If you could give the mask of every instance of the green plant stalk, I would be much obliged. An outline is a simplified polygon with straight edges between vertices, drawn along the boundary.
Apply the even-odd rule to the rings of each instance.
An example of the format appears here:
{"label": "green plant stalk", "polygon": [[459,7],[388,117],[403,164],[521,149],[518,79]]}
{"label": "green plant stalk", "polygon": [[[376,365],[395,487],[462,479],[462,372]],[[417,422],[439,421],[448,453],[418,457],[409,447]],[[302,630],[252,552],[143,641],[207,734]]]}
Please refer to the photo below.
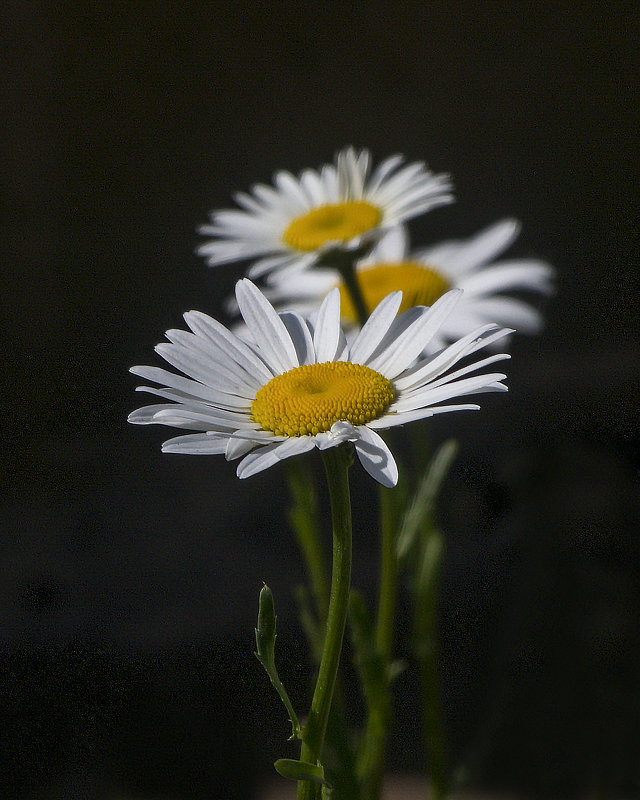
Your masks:
{"label": "green plant stalk", "polygon": [[431,780],[431,800],[444,800],[448,795],[448,783],[439,668],[437,597],[439,590],[444,544],[442,534],[432,523],[431,519],[426,519],[422,551],[416,577],[415,616],[414,623],[414,647],[418,663],[422,697],[423,729],[426,754]]}
{"label": "green plant stalk", "polygon": [[359,770],[362,787],[362,796],[368,800],[375,800],[380,797],[385,763],[385,753],[391,717],[391,700],[388,689],[390,661],[392,655],[398,574],[398,561],[396,553],[396,526],[398,514],[393,490],[379,487],[381,526],[380,581],[375,633],[373,643],[381,674],[377,682],[378,689],[368,697],[367,719],[363,740]]}
{"label": "green plant stalk", "polygon": [[[296,465],[288,464],[287,476],[292,503],[289,513],[290,523],[296,535],[297,542],[305,564],[311,588],[310,594],[304,586],[298,586],[295,591],[301,623],[311,650],[314,663],[319,665],[321,661],[329,600],[329,583],[318,520],[317,497],[314,478],[307,459],[296,459]],[[338,673],[325,739],[325,748],[331,748],[334,760],[331,764],[336,779],[348,794],[344,795],[355,800],[358,789],[356,783],[355,757],[344,719],[344,703]]]}
{"label": "green plant stalk", "polygon": [[357,314],[359,324],[363,326],[370,315],[359,283],[357,279],[355,267],[356,262],[368,255],[371,250],[371,245],[363,245],[353,250],[344,250],[337,248],[327,251],[317,262],[318,267],[334,269],[339,273],[346,289],[350,296]]}
{"label": "green plant stalk", "polygon": [[396,596],[398,576],[398,561],[396,553],[396,539],[397,533],[398,511],[394,493],[395,489],[389,489],[381,486],[379,492],[381,520],[380,584],[376,626],[376,643],[377,651],[387,665],[391,660],[394,638],[394,625],[396,605]]}
{"label": "green plant stalk", "polygon": [[[348,470],[353,458],[352,445],[344,444],[322,452],[329,490],[333,529],[333,562],[329,606],[323,651],[309,717],[304,729],[300,761],[319,764],[321,757],[339,664],[348,609],[352,556],[352,528]],[[320,787],[311,781],[298,781],[297,800],[317,800]]]}
{"label": "green plant stalk", "polygon": [[307,569],[317,616],[321,621],[326,618],[329,599],[327,571],[317,521],[317,505],[313,478],[310,473],[309,464],[303,459],[296,459],[297,464],[287,464],[287,478],[293,503],[289,513],[290,524],[294,530]]}

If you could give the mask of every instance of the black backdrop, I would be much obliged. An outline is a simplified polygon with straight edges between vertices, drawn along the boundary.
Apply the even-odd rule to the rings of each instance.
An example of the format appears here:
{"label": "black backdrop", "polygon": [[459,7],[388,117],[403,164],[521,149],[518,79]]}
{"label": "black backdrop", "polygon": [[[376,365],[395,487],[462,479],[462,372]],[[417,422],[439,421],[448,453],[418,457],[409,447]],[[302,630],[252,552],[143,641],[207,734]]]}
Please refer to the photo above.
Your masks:
{"label": "black backdrop", "polygon": [[[448,546],[442,595],[442,662],[450,751],[468,757],[470,782],[542,797],[577,797],[599,785],[605,796],[634,796],[638,791],[639,642],[638,419],[637,3],[468,2],[326,4],[284,3],[5,3],[2,7],[4,132],[1,177],[3,185],[5,477],[0,595],[2,796],[20,798],[244,798],[254,796],[273,759],[285,754],[286,721],[251,653],[257,594],[263,580],[270,582],[278,604],[283,671],[301,708],[306,704],[308,671],[291,595],[302,573],[292,537],[282,522],[286,498],[277,468],[241,484],[223,459],[162,456],[158,447],[168,432],[125,425],[126,413],[140,404],[128,366],[153,362],[152,347],[189,307],[219,315],[240,267],[206,268],[193,252],[209,209],[230,205],[230,193],[270,177],[274,169],[319,166],[346,144],[370,147],[377,160],[397,151],[454,175],[458,203],[414,221],[412,232],[419,243],[469,234],[505,215],[524,222],[514,255],[544,257],[557,267],[558,287],[542,337],[515,340],[508,369],[510,395],[486,398],[481,413],[433,423],[433,440],[459,436],[461,452],[443,498],[441,516]],[[400,770],[421,768],[410,676],[398,684],[398,727],[391,744],[392,763]],[[356,583],[372,592],[376,545],[363,525],[356,530]],[[364,515],[371,484],[355,475],[355,505]]]}

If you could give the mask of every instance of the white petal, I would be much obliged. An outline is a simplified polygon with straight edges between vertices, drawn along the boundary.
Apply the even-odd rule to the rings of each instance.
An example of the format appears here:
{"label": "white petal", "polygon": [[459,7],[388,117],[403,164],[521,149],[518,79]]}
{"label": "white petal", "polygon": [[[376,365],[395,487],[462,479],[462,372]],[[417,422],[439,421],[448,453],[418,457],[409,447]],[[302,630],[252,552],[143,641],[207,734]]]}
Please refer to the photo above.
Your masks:
{"label": "white petal", "polygon": [[201,312],[191,310],[183,315],[186,322],[193,331],[210,340],[222,351],[233,358],[241,367],[251,375],[258,376],[261,382],[270,380],[273,376],[256,353],[244,342],[216,320]]}
{"label": "white petal", "polygon": [[225,453],[225,457],[227,461],[234,460],[244,455],[256,446],[256,442],[251,440],[242,439],[235,437],[230,437],[227,442]]}
{"label": "white petal", "polygon": [[474,303],[474,310],[485,319],[491,319],[520,332],[529,333],[536,333],[541,330],[543,318],[539,311],[522,301],[507,297],[496,296],[485,298],[478,298]]}
{"label": "white petal", "polygon": [[261,365],[262,381],[256,375],[257,368],[254,363],[260,360],[254,355],[251,361],[235,347],[234,337],[225,342],[221,339],[214,340],[209,337],[182,330],[169,330],[165,334],[172,344],[178,345],[204,365],[212,368],[217,372],[223,371],[227,376],[233,376],[232,383],[237,382],[241,385],[251,387],[255,392],[267,380],[274,376],[269,372],[264,364]]}
{"label": "white petal", "polygon": [[223,454],[226,448],[227,437],[223,435],[211,435],[207,433],[200,433],[198,434],[191,434],[175,437],[164,442],[162,446],[162,452],[167,453],[178,453],[200,455]]}
{"label": "white petal", "polygon": [[301,315],[293,312],[281,312],[279,315],[285,325],[295,347],[299,365],[315,363],[315,354],[312,337],[307,323]]}
{"label": "white petal", "polygon": [[136,409],[128,415],[127,421],[133,424],[162,424],[156,417],[157,413],[173,407],[173,404],[152,404]]}
{"label": "white petal", "polygon": [[262,292],[269,298],[269,291],[271,287],[277,292],[279,297],[285,297],[293,299],[300,297],[317,296],[319,295],[323,297],[338,284],[338,277],[335,270],[315,268],[311,270],[302,271],[298,270],[281,270],[267,277],[267,288]]}
{"label": "white petal", "polygon": [[481,231],[469,240],[461,242],[445,242],[435,247],[419,252],[418,257],[439,265],[450,267],[452,272],[456,276],[462,275],[485,264],[507,248],[516,238],[520,229],[519,223],[512,219],[505,219]]}
{"label": "white petal", "polygon": [[262,258],[252,264],[247,273],[250,278],[257,278],[262,276],[271,271],[282,269],[297,264],[300,262],[304,264],[308,259],[301,258],[292,251],[285,251],[276,256]]}
{"label": "white petal", "polygon": [[315,435],[316,446],[321,450],[329,449],[347,441],[356,441],[359,437],[359,429],[347,421],[340,420],[333,423],[330,430],[326,432]]}
{"label": "white petal", "polygon": [[297,210],[303,212],[309,208],[309,201],[307,196],[301,187],[297,179],[287,171],[280,171],[275,176],[275,182],[282,194],[291,199],[291,205]]}
{"label": "white petal", "polygon": [[246,398],[253,398],[260,384],[246,374],[233,371],[210,356],[200,350],[188,348],[182,345],[167,343],[161,343],[155,347],[155,351],[171,364],[189,376],[204,384],[209,386],[218,391],[232,392]]}
{"label": "white petal", "polygon": [[476,404],[459,404],[455,405],[440,406],[418,409],[413,411],[396,414],[388,414],[381,418],[368,423],[368,427],[378,430],[388,429],[394,427],[401,426],[407,423],[430,417],[440,413],[445,413],[464,410],[479,410],[480,406]]}
{"label": "white petal", "polygon": [[135,390],[149,393],[175,402],[195,410],[206,411],[214,409],[217,414],[222,414],[229,419],[233,419],[241,424],[249,418],[248,413],[250,405],[243,409],[220,407],[216,404],[207,403],[176,390],[147,386],[138,386]]}
{"label": "white petal", "polygon": [[[429,388],[434,388],[445,383],[457,380],[467,374],[478,370],[498,361],[510,359],[511,355],[504,353],[498,353],[467,365],[453,372],[448,373],[428,383]],[[419,387],[415,387],[404,392],[402,396],[408,396]]]}
{"label": "white petal", "polygon": [[[457,380],[470,372],[474,372],[498,361],[502,361],[512,357],[507,353],[496,353],[496,354],[472,363],[458,369],[454,372],[450,372],[426,383],[420,386],[415,386],[410,389],[405,389],[402,393],[402,398],[413,396],[414,392],[423,390],[424,386],[428,386],[431,389],[435,389],[437,386]],[[395,386],[398,387],[397,381]]]}
{"label": "white petal", "polygon": [[317,363],[322,363],[334,360],[340,339],[341,330],[340,325],[340,296],[338,288],[331,291],[324,299],[318,312],[313,337]]}
{"label": "white petal", "polygon": [[486,374],[449,382],[434,388],[428,384],[420,389],[415,391],[408,395],[402,396],[390,407],[389,412],[398,412],[411,411],[421,407],[430,407],[444,400],[469,394],[495,390],[499,385],[501,391],[507,389],[499,382],[507,377],[500,373]]}
{"label": "white petal", "polygon": [[366,191],[368,195],[376,192],[378,188],[382,185],[387,178],[405,159],[402,155],[397,154],[387,158],[376,168],[367,184]]}
{"label": "white petal", "polygon": [[395,319],[402,300],[402,292],[392,292],[383,299],[373,311],[360,331],[350,349],[350,360],[356,363],[365,364],[372,355],[388,332],[391,325]]}
{"label": "white petal", "polygon": [[241,279],[236,285],[236,296],[241,313],[256,345],[265,358],[269,366],[282,374],[298,365],[297,353],[285,326],[273,308],[256,286],[247,279]]}
{"label": "white petal", "polygon": [[156,412],[156,420],[164,424],[220,432],[229,433],[240,429],[252,431],[258,426],[246,417],[245,421],[239,422],[236,417],[229,418],[225,412],[214,409],[203,411],[190,408],[183,404],[174,403]]}
{"label": "white petal", "polygon": [[197,400],[214,403],[220,407],[245,409],[250,406],[250,400],[227,393],[216,390],[201,383],[153,366],[133,366],[129,371],[148,380],[152,380],[165,387],[175,389]]}
{"label": "white petal", "polygon": [[305,191],[309,201],[309,205],[317,206],[321,205],[325,202],[325,198],[322,183],[318,174],[315,170],[308,169],[302,172],[300,178],[300,182]]}
{"label": "white petal", "polygon": [[425,384],[447,370],[462,358],[505,335],[508,331],[492,324],[488,324],[468,334],[444,349],[439,353],[433,356],[429,356],[403,375],[398,376],[394,382],[397,388],[403,392],[417,386]]}
{"label": "white petal", "polygon": [[243,479],[251,476],[272,466],[289,457],[312,450],[314,446],[313,437],[299,436],[301,437],[291,437],[283,441],[270,444],[246,456],[239,464],[237,470],[238,478]]}
{"label": "white petal", "polygon": [[475,272],[461,280],[458,285],[467,293],[471,293],[475,296],[484,295],[491,293],[518,290],[535,291],[550,294],[553,290],[551,282],[553,271],[550,265],[535,260],[523,261],[503,262]]}
{"label": "white petal", "polygon": [[360,462],[369,475],[384,486],[389,488],[395,486],[398,480],[398,468],[391,452],[379,434],[365,426],[361,426],[357,429],[360,435],[354,445]]}
{"label": "white petal", "polygon": [[[453,290],[448,292],[440,298],[427,310],[422,312],[400,335],[394,335],[384,350],[368,365],[373,369],[379,371],[388,378],[393,379],[411,365],[428,344],[459,300],[462,293],[461,290]],[[403,316],[415,313],[416,309],[409,309]]]}
{"label": "white petal", "polygon": [[252,196],[244,192],[236,192],[233,196],[234,201],[246,210],[254,214],[262,214],[265,210],[265,206]]}
{"label": "white petal", "polygon": [[408,233],[405,225],[399,224],[387,230],[384,235],[377,243],[370,256],[359,263],[363,266],[378,262],[386,262],[391,263],[403,261],[406,257],[408,252]]}

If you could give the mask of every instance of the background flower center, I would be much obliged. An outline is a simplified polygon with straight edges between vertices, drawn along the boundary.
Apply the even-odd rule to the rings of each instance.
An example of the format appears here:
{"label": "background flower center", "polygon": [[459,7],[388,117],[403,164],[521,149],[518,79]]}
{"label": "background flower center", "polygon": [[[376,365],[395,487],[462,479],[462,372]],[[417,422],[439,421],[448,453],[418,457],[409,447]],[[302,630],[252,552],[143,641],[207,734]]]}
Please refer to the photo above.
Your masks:
{"label": "background flower center", "polygon": [[265,429],[280,435],[293,436],[312,435],[329,430],[335,421],[343,420],[358,426],[378,417],[390,406],[395,394],[391,382],[379,373],[365,366],[348,362],[326,362],[324,363],[300,366],[274,378],[258,391],[251,407],[251,418]]}
{"label": "background flower center", "polygon": [[303,251],[312,251],[331,241],[346,241],[374,228],[380,223],[382,215],[379,209],[369,203],[360,201],[350,201],[343,203],[322,205],[293,220],[287,227],[282,236],[284,242],[291,247]]}
{"label": "background flower center", "polygon": [[[358,271],[357,278],[369,313],[392,291],[402,290],[403,295],[399,313],[417,305],[430,306],[450,288],[450,282],[434,269],[416,262],[407,261],[395,263],[381,263],[369,268]],[[341,300],[341,317],[355,323],[359,320],[349,293],[343,285],[339,285]]]}

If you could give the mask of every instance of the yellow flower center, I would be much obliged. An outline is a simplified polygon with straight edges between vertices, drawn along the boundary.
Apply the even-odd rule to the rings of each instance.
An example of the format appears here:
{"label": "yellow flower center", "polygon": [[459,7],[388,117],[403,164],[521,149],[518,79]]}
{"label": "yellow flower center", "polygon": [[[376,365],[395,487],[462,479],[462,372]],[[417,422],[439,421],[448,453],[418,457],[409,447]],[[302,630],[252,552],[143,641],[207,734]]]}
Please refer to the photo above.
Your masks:
{"label": "yellow flower center", "polygon": [[283,242],[293,248],[305,252],[316,250],[326,243],[334,241],[347,241],[376,227],[382,219],[382,214],[379,208],[367,202],[361,201],[348,201],[343,203],[327,204],[317,207],[294,219],[288,226],[282,235]]}
{"label": "yellow flower center", "polygon": [[[403,294],[400,312],[418,305],[430,306],[450,288],[450,282],[434,269],[417,262],[406,261],[397,263],[380,263],[370,268],[360,270],[356,275],[369,313],[392,291],[402,290]],[[342,318],[355,323],[359,320],[349,293],[344,285],[339,285]]]}
{"label": "yellow flower center", "polygon": [[273,378],[258,391],[251,407],[251,418],[265,430],[269,430],[280,436],[296,436],[313,435],[328,431],[336,421],[347,421],[354,425],[362,425],[380,416],[391,404],[395,395],[391,382],[379,373],[365,366],[348,362],[326,362],[317,364],[299,366]]}

